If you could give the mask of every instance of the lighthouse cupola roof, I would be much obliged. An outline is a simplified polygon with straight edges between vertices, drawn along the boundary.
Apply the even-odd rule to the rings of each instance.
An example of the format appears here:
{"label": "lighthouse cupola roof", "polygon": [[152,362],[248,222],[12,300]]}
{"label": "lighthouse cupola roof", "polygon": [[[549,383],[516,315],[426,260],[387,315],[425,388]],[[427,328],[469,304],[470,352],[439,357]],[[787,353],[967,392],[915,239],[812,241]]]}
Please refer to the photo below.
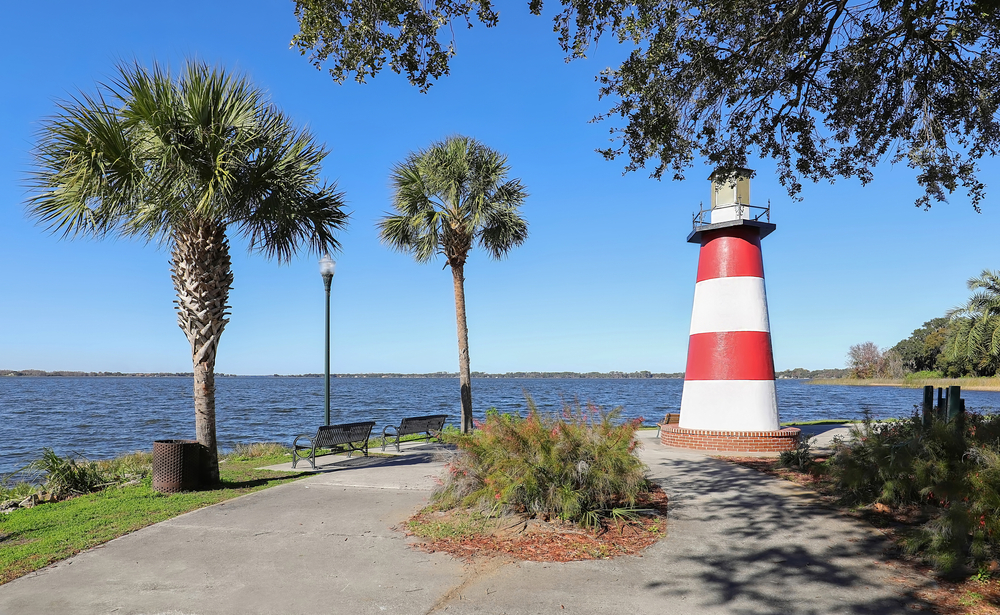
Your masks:
{"label": "lighthouse cupola roof", "polygon": [[702,232],[734,226],[752,226],[759,229],[761,239],[771,233],[777,227],[770,223],[770,203],[765,206],[756,206],[751,203],[751,180],[755,171],[746,167],[726,170],[717,169],[708,178],[711,182],[711,190],[710,207],[706,209],[703,205],[693,219],[693,229],[687,238],[690,243],[701,243]]}

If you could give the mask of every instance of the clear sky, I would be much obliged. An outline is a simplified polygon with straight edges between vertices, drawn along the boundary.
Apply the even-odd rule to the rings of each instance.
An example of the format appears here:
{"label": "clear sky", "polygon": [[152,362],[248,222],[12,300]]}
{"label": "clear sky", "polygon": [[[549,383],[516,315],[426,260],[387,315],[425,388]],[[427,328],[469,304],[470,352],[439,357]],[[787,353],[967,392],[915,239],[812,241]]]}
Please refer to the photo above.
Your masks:
{"label": "clear sky", "polygon": [[[526,3],[502,4],[499,28],[456,29],[458,52],[449,75],[424,94],[390,71],[362,84],[338,85],[288,45],[297,28],[292,2],[178,0],[166,4],[50,1],[13,3],[5,8],[0,37],[0,368],[141,372],[190,371],[190,347],[176,323],[166,249],[127,240],[62,240],[24,217],[25,179],[38,120],[54,112],[54,103],[111,76],[119,59],[179,64],[190,56],[248,73],[297,124],[307,125],[330,150],[322,172],[345,192],[352,215],[334,281],[332,371],[345,373],[457,371],[457,350],[451,275],[441,263],[422,265],[379,244],[374,224],[389,208],[388,169],[409,152],[456,133],[472,136],[508,155],[513,177],[520,177],[531,195],[522,211],[530,224],[530,239],[501,263],[474,251],[466,268],[472,370],[482,371],[683,371],[698,249],[685,241],[693,213],[709,196],[708,167],[698,163],[683,182],[651,180],[645,172],[622,175],[623,161],[607,162],[593,150],[606,145],[610,124],[587,122],[607,106],[598,99],[594,76],[624,53],[610,38],[587,60],[565,64],[548,17],[528,16]],[[960,194],[926,212],[912,206],[919,192],[911,169],[883,165],[866,188],[855,181],[805,186],[801,201],[792,201],[777,183],[771,161],[756,161],[753,203],[771,202],[777,229],[763,244],[776,369],[842,367],[849,345],[867,340],[890,347],[926,321],[965,301],[965,281],[985,268],[997,268],[1000,168],[992,159],[984,164],[989,193],[979,215]],[[232,318],[220,342],[217,372],[247,374],[322,372],[323,363],[323,288],[315,254],[304,254],[285,266],[246,252],[244,242],[233,237]]]}

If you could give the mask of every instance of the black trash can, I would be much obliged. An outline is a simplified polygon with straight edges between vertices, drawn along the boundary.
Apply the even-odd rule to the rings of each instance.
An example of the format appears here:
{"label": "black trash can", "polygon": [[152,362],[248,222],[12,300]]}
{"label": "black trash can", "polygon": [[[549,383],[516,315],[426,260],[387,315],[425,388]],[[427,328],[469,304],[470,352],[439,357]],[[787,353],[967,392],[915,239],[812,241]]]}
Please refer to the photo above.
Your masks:
{"label": "black trash can", "polygon": [[175,493],[198,490],[199,485],[199,478],[201,454],[201,445],[195,440],[156,440],[153,447],[153,474],[152,485],[154,490],[163,493]]}

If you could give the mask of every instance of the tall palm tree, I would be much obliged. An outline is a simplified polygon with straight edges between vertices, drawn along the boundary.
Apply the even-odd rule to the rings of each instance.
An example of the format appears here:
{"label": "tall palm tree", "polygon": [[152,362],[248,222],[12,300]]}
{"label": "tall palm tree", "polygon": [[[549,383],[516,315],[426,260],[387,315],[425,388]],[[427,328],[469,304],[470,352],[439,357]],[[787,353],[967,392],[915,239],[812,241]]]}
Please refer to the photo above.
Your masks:
{"label": "tall palm tree", "polygon": [[519,179],[506,180],[509,169],[505,156],[468,137],[453,136],[426,149],[408,155],[405,161],[394,166],[391,177],[395,215],[387,215],[378,223],[381,241],[394,249],[411,254],[418,262],[428,262],[438,254],[443,255],[453,275],[458,338],[462,416],[462,432],[468,432],[472,426],[471,378],[464,284],[464,267],[475,242],[493,258],[500,260],[514,247],[521,245],[527,237],[527,222],[520,216],[519,208],[528,196]]}
{"label": "tall palm tree", "polygon": [[949,311],[952,329],[949,347],[952,358],[964,358],[978,375],[994,375],[1000,365],[1000,271],[994,272],[986,269],[977,277],[970,278],[967,283],[969,290],[975,291],[964,306]]}
{"label": "tall palm tree", "polygon": [[177,294],[178,323],[192,346],[196,435],[203,448],[202,480],[215,485],[219,477],[216,436],[214,370],[217,347],[229,315],[228,297],[233,281],[226,230],[231,228],[248,240],[249,250],[286,263],[303,247],[318,253],[340,248],[334,234],[347,224],[343,198],[334,185],[320,185],[318,175],[326,151],[307,131],[297,129],[246,77],[189,59],[176,79],[156,63],[150,70],[133,63],[118,65],[115,79],[69,101],[60,102],[57,114],[43,121],[34,151],[35,167],[28,180],[33,193],[27,204],[29,215],[63,236],[136,236],[172,248],[171,274]]}

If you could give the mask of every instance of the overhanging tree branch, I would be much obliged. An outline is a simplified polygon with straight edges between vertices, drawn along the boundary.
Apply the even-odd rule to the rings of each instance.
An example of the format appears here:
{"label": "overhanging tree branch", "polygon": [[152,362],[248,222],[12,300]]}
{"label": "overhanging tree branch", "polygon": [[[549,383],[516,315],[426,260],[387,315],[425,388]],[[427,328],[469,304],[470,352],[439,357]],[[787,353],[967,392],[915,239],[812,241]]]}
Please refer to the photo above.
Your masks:
{"label": "overhanging tree branch", "polygon": [[[986,0],[560,0],[552,27],[568,60],[585,57],[590,46],[609,33],[632,51],[618,67],[600,72],[598,94],[610,107],[594,119],[610,123],[611,146],[597,150],[608,159],[627,156],[626,172],[648,167],[656,179],[668,170],[679,179],[698,157],[728,169],[744,165],[751,154],[777,160],[780,179],[793,197],[801,188],[801,179],[857,178],[865,184],[888,152],[917,171],[917,182],[925,191],[916,204],[927,207],[932,199],[942,201],[961,184],[977,211],[986,192],[977,163],[1000,147],[1000,59],[996,52],[1000,23],[994,3]],[[361,82],[387,65],[425,91],[447,71],[454,52],[454,20],[494,27],[499,19],[489,0],[387,0],[296,0],[300,31],[292,42],[319,67],[328,61],[332,77],[341,82],[350,74]],[[934,119],[933,137],[917,125],[921,117]],[[529,12],[543,14],[543,0],[530,0]]]}

